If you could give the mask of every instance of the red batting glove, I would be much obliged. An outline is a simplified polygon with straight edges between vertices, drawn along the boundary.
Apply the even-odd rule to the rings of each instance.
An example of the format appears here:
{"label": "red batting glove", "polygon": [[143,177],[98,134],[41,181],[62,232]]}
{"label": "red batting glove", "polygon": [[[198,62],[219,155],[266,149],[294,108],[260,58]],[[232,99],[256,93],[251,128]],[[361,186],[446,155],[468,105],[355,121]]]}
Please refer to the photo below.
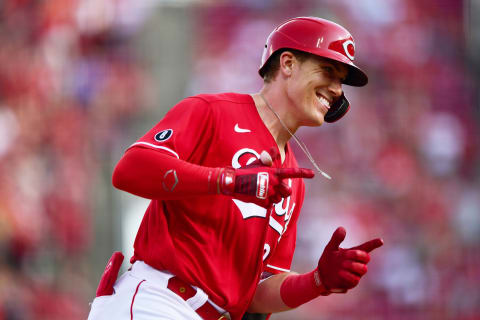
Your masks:
{"label": "red batting glove", "polygon": [[338,227],[333,235],[331,239],[325,248],[323,253],[319,261],[317,269],[321,282],[326,289],[334,293],[344,293],[358,285],[361,277],[367,273],[367,264],[370,259],[369,252],[383,245],[383,240],[379,238],[368,241],[361,245],[348,249],[339,248],[339,246],[346,236],[346,230],[342,227]]}
{"label": "red batting glove", "polygon": [[291,188],[282,180],[290,178],[314,178],[314,173],[311,169],[295,168],[275,168],[257,165],[244,168],[236,169],[230,167],[222,168],[217,180],[217,193],[220,193],[231,196],[242,201],[254,203],[268,209],[273,204],[278,202],[283,198],[288,197],[291,193]]}

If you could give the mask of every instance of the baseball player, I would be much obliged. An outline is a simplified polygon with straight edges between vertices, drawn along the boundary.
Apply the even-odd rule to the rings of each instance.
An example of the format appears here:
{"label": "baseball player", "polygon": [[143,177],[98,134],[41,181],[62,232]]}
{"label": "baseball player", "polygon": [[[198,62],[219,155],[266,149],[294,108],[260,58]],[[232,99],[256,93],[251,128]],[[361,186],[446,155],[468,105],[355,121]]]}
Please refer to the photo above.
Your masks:
{"label": "baseball player", "polygon": [[335,231],[313,270],[305,275],[289,271],[295,247],[298,219],[304,196],[304,178],[313,178],[313,170],[299,168],[288,141],[300,126],[317,126],[340,119],[350,108],[342,90],[342,84],[361,86],[367,84],[367,75],[354,64],[355,42],[347,30],[331,21],[312,17],[298,17],[290,20],[277,27],[267,39],[259,72],[264,80],[264,87],[256,94],[221,93],[199,95],[187,98],[175,105],[157,125],[129,147],[117,165],[113,174],[113,185],[122,190],[151,200],[137,234],[130,269],[117,279],[123,256],[117,251],[107,264],[90,311],[89,320],[104,319],[170,320],[251,319],[265,319],[269,314],[294,308],[317,297],[346,292],[356,286],[367,271],[369,252],[383,244],[382,239],[375,239],[351,249],[339,248],[347,233],[341,226]]}

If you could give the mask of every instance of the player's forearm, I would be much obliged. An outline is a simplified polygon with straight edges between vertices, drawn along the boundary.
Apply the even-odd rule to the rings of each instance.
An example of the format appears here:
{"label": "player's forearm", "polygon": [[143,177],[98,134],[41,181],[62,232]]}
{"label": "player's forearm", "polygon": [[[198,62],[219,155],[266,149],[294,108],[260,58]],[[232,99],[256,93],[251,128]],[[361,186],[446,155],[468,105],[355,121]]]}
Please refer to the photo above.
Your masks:
{"label": "player's forearm", "polygon": [[284,311],[295,308],[316,298],[321,295],[329,295],[330,291],[326,289],[320,281],[316,268],[313,272],[302,274],[291,273],[293,272],[279,274],[271,277],[259,284],[252,302],[248,311],[251,313],[272,313]]}
{"label": "player's forearm", "polygon": [[143,197],[151,199],[178,199],[190,196],[212,194],[216,193],[216,181],[219,169],[200,166],[189,163],[154,150],[137,147],[133,147],[127,151],[118,163],[114,171],[112,178],[112,182],[115,187],[121,190]]}
{"label": "player's forearm", "polygon": [[155,150],[139,147],[133,147],[126,152],[115,168],[112,179],[113,185],[119,189],[150,199],[180,199],[190,196],[198,196],[212,194],[220,194],[234,197],[240,200],[254,203],[267,208],[291,194],[291,188],[283,181],[292,178],[311,178],[315,175],[312,170],[301,168],[280,168],[265,166],[259,163],[237,169],[231,167],[213,168],[193,164]]}
{"label": "player's forearm", "polygon": [[285,278],[290,275],[294,275],[296,273],[287,272],[289,273],[283,273],[272,276],[262,282],[258,285],[253,299],[249,307],[248,312],[251,313],[272,313],[284,311],[291,309],[283,301],[280,294],[280,289]]}

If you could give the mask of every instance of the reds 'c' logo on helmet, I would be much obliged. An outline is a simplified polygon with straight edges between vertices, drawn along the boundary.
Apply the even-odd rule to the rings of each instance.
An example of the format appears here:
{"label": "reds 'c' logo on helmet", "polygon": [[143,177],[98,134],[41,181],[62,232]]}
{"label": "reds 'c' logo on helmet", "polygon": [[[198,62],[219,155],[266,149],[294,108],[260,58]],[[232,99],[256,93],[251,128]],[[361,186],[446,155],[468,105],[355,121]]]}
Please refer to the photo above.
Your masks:
{"label": "reds 'c' logo on helmet", "polygon": [[354,40],[346,40],[345,42],[344,40],[342,45],[345,52],[348,58],[349,57],[353,62],[354,58],[355,50],[355,45],[353,41]]}

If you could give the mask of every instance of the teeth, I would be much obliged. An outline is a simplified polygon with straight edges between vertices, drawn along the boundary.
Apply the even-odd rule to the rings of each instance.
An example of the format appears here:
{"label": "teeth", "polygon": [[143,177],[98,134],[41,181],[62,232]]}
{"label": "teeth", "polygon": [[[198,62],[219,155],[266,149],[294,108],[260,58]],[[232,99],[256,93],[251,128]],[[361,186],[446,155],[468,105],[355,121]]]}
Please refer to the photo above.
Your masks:
{"label": "teeth", "polygon": [[323,97],[322,96],[318,96],[318,98],[319,102],[323,105],[328,109],[330,109],[330,103]]}

